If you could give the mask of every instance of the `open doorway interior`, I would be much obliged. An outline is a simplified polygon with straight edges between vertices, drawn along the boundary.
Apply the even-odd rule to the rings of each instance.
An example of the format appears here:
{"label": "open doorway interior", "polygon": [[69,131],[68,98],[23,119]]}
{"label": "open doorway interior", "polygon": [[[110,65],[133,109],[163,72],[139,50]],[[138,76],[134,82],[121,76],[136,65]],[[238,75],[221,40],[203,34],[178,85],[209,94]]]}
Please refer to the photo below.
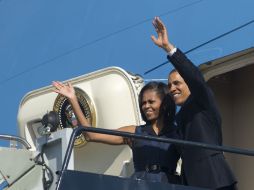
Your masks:
{"label": "open doorway interior", "polygon": [[[250,65],[245,67],[228,72],[214,77],[208,80],[208,84],[212,89],[214,93],[222,118],[222,126],[224,145],[232,146],[242,148],[253,149],[254,145],[254,65]],[[254,182],[252,178],[254,169],[254,157],[225,153],[226,157],[232,168],[237,178],[238,182],[238,188],[242,190],[247,190],[254,187]]]}

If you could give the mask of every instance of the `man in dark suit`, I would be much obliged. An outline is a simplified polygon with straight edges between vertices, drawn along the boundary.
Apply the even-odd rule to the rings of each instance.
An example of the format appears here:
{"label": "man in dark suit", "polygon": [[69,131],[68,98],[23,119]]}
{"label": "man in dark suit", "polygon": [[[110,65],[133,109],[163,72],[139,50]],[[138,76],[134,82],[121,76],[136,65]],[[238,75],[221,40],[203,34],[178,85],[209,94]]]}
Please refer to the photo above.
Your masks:
{"label": "man in dark suit", "polygon": [[[180,131],[184,140],[207,143],[217,145],[222,145],[221,118],[215,103],[215,100],[211,91],[198,68],[178,49],[176,48],[169,42],[166,27],[158,17],[154,17],[153,24],[156,30],[158,37],[152,36],[152,40],[156,45],[165,50],[168,54],[167,57],[176,69],[169,73],[168,84],[170,92],[176,104],[182,107],[176,116],[176,121],[180,129]],[[236,180],[224,157],[223,152],[198,148],[188,147],[184,147],[181,149],[182,161],[182,173],[181,173],[183,184],[187,185],[207,188],[211,189],[228,190],[236,190]]]}

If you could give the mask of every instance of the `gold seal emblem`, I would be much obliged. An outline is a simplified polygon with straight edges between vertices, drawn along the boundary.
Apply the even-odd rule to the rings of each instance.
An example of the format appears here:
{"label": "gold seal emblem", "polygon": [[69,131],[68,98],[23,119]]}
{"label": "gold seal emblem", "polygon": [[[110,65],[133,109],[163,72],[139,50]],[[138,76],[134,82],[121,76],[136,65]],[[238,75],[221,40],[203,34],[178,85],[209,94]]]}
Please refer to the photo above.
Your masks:
{"label": "gold seal emblem", "polygon": [[[78,121],[67,98],[60,94],[59,93],[55,100],[53,108],[53,111],[57,112],[59,117],[60,125],[59,123],[58,129],[61,129],[69,127],[70,128],[74,128],[78,126]],[[78,88],[74,87],[77,98],[82,111],[88,121],[94,126],[96,125],[95,110],[90,98],[89,97],[85,92]],[[85,136],[82,134],[77,137],[76,138],[74,144],[75,147],[80,147],[86,144]]]}

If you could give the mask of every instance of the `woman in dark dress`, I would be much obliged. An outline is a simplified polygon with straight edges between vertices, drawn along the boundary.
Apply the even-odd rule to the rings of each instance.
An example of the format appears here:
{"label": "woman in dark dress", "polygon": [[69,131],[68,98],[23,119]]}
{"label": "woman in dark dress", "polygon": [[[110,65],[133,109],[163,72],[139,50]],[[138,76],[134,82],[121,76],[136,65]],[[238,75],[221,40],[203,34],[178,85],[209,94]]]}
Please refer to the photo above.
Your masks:
{"label": "woman in dark dress", "polygon": [[[175,176],[176,167],[179,156],[174,145],[167,143],[152,141],[137,139],[133,139],[131,140],[124,137],[97,133],[86,132],[85,136],[90,141],[99,142],[114,145],[128,144],[131,148],[133,153],[133,159],[135,172],[132,176],[133,179],[154,181],[155,182],[161,182],[178,183],[176,174]],[[166,84],[159,82],[150,82],[143,87],[139,95],[139,105],[142,117],[146,123],[145,125],[137,126],[132,125],[119,128],[115,130],[143,135],[173,138],[178,138],[176,127],[174,125],[175,105],[169,94],[168,88]],[[85,117],[79,105],[74,89],[70,83],[65,85],[58,81],[55,81],[51,84],[56,88],[54,91],[65,96],[69,101],[76,116],[79,123],[84,126],[92,126]]]}

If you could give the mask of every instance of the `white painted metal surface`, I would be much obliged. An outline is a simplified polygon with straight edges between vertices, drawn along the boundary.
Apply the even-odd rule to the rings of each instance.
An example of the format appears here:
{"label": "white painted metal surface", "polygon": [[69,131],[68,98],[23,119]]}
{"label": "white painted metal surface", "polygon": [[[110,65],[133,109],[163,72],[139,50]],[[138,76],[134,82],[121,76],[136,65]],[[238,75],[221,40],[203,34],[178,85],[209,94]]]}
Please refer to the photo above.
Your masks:
{"label": "white painted metal surface", "polygon": [[[111,67],[65,81],[66,82],[71,82],[73,86],[80,89],[86,93],[93,108],[92,110],[93,122],[94,127],[109,129],[113,129],[128,125],[139,125],[143,122],[140,115],[138,100],[138,94],[144,84],[142,78],[128,73],[122,69],[117,67]],[[40,151],[43,144],[47,144],[44,151],[49,165],[55,170],[59,170],[59,166],[61,166],[66,144],[70,135],[69,130],[65,131],[61,134],[61,129],[48,136],[42,136],[38,133],[38,129],[43,126],[40,121],[44,114],[52,110],[58,94],[53,91],[53,86],[48,86],[43,88],[30,92],[24,96],[20,104],[18,115],[18,120],[20,136],[24,138],[30,143],[32,147],[31,151]],[[69,168],[81,171],[87,171],[95,173],[100,173],[119,176],[128,176],[133,172],[132,153],[128,146],[113,146],[89,142],[83,146],[74,148],[72,157]]]}

